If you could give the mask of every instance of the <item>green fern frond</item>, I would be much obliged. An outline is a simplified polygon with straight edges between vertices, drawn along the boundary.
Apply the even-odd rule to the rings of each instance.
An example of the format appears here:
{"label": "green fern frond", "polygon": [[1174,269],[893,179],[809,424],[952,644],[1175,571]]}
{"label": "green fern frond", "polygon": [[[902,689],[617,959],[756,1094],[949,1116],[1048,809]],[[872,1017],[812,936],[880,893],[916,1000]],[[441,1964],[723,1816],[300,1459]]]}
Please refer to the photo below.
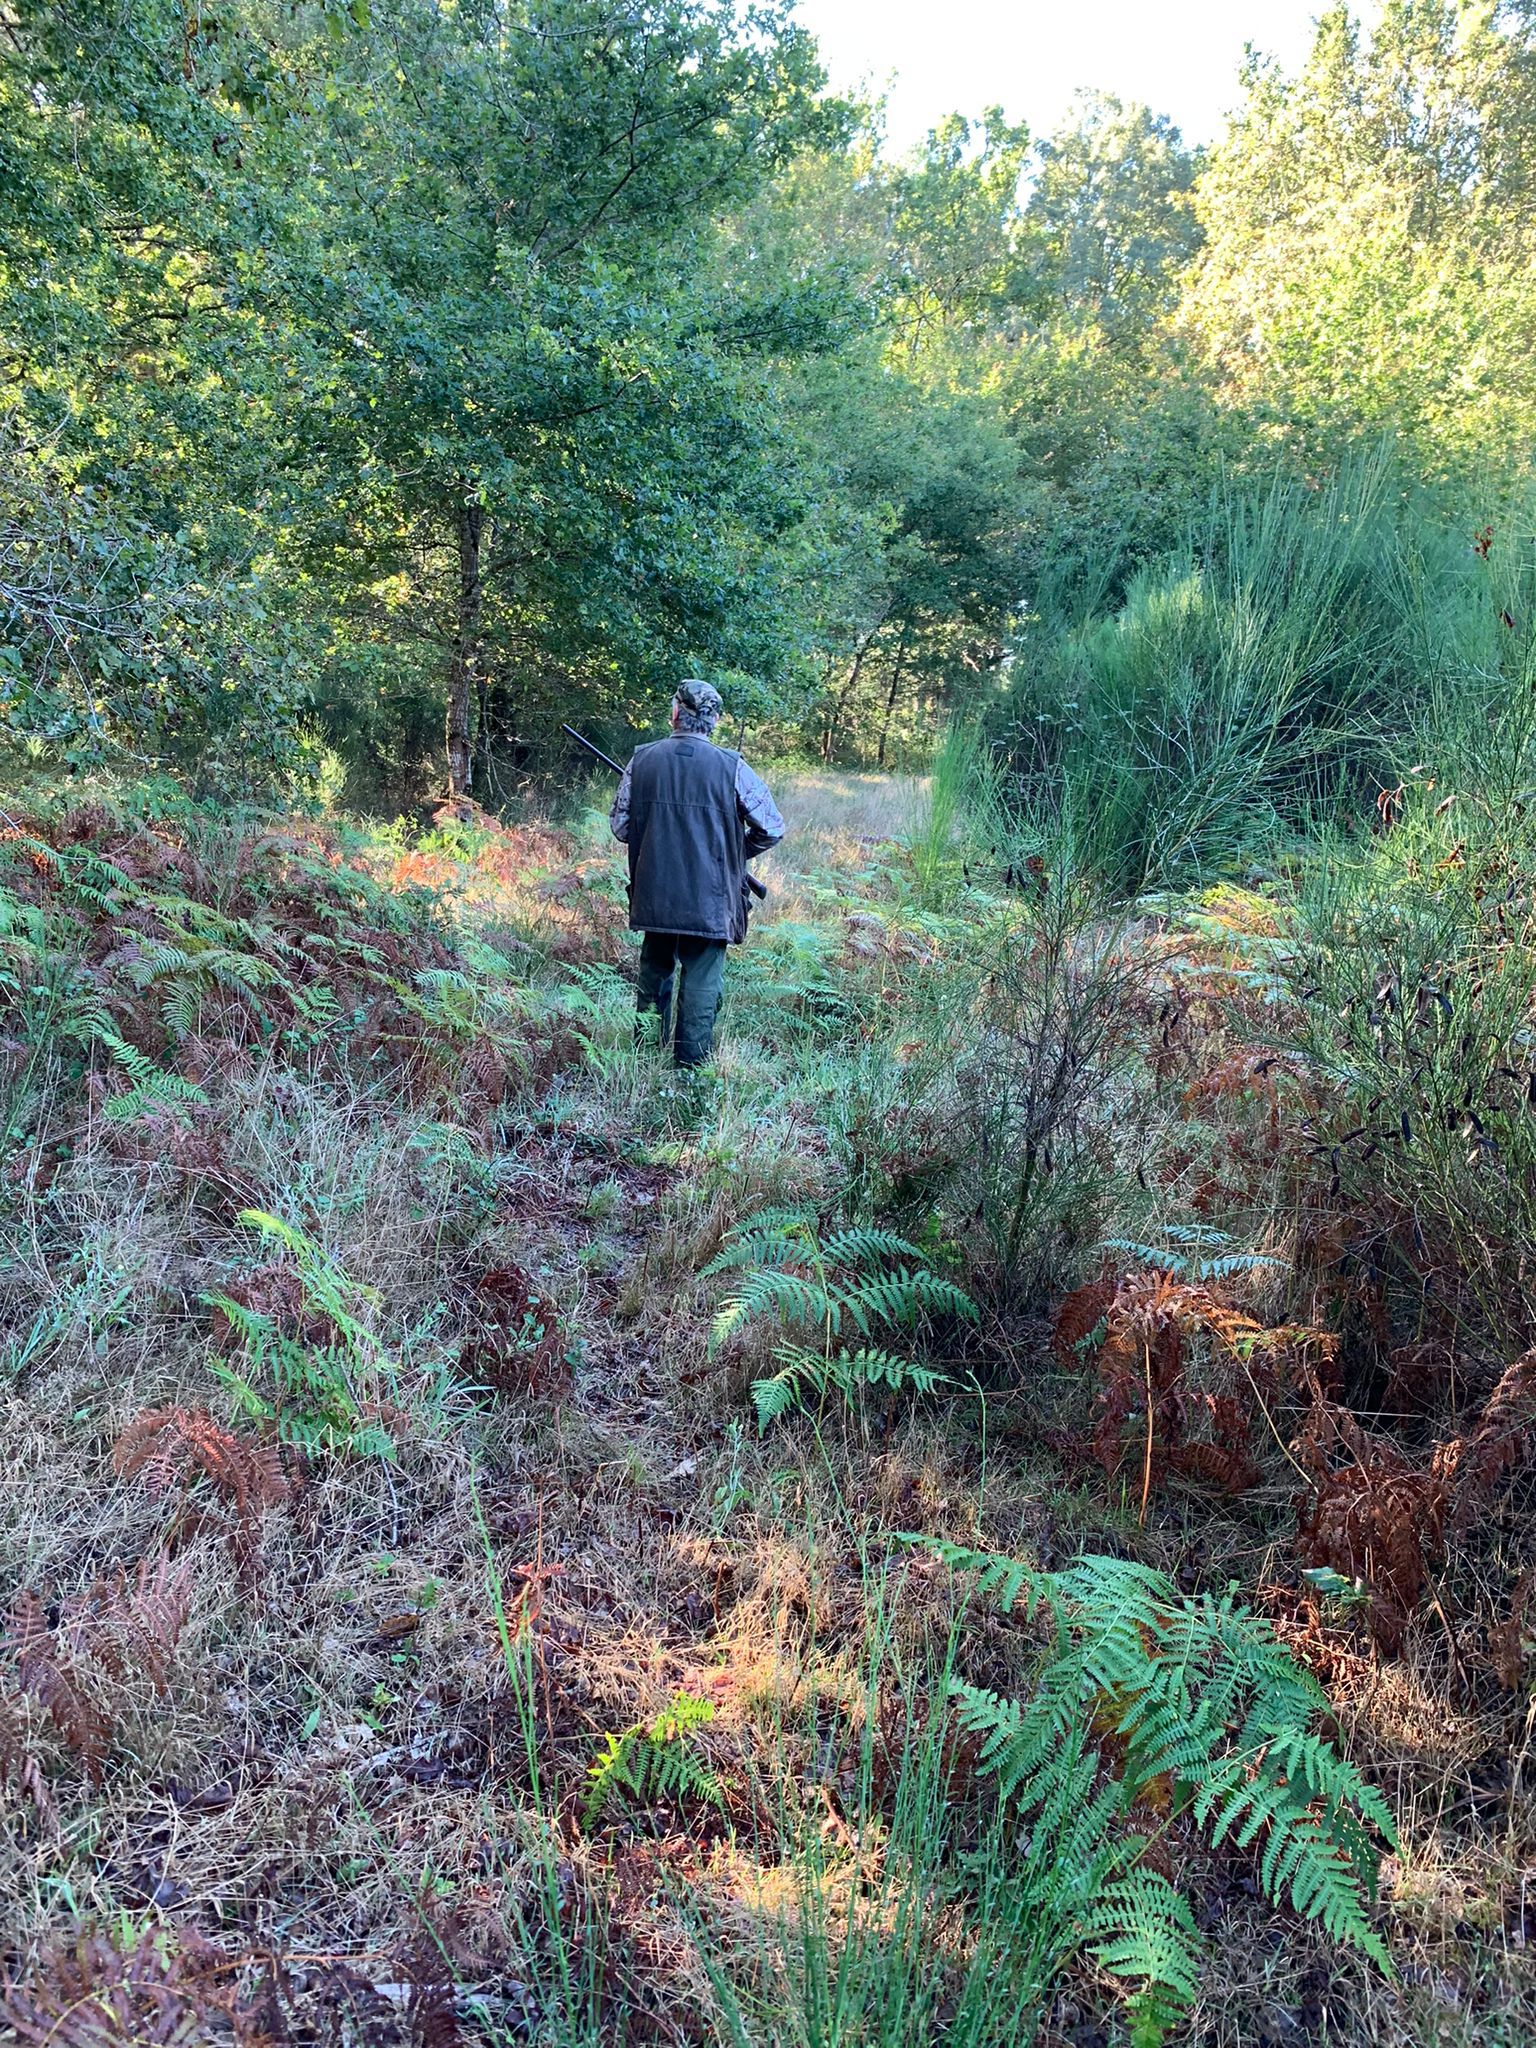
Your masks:
{"label": "green fern frond", "polygon": [[128,965],[127,977],[132,984],[141,989],[147,988],[155,981],[168,975],[194,969],[194,962],[191,955],[166,940],[142,944],[137,958]]}
{"label": "green fern frond", "polygon": [[1285,1262],[1275,1256],[1245,1249],[1233,1249],[1234,1239],[1208,1226],[1170,1226],[1164,1235],[1173,1243],[1157,1247],[1122,1238],[1105,1239],[1100,1249],[1140,1265],[1164,1272],[1176,1280],[1205,1284],[1264,1269],[1282,1269]]}
{"label": "green fern frond", "polygon": [[796,1366],[786,1366],[772,1376],[754,1381],[751,1391],[761,1434],[765,1434],[773,1424],[792,1412],[799,1412],[804,1408],[807,1385],[815,1386],[809,1375]]}
{"label": "green fern frond", "polygon": [[247,1208],[239,1220],[292,1257],[302,1283],[304,1310],[329,1326],[327,1340],[317,1343],[287,1333],[274,1319],[217,1292],[201,1298],[223,1314],[251,1362],[250,1377],[221,1362],[212,1368],[245,1412],[275,1430],[279,1438],[309,1451],[341,1451],[352,1455],[394,1459],[396,1445],[376,1418],[379,1393],[392,1368],[379,1341],[359,1319],[360,1304],[378,1301],[375,1292],[350,1280],[302,1230],[270,1212]]}
{"label": "green fern frond", "polygon": [[654,1743],[666,1743],[676,1741],[713,1721],[716,1709],[713,1703],[681,1690],[648,1726],[648,1737]]}
{"label": "green fern frond", "polygon": [[130,1080],[128,1090],[107,1100],[104,1113],[115,1122],[126,1122],[150,1107],[179,1108],[190,1104],[207,1108],[209,1100],[201,1087],[182,1076],[162,1069],[150,1058],[120,1036],[107,1016],[92,1010],[77,1018],[71,1028],[71,1035],[104,1046],[116,1067]]}
{"label": "green fern frond", "polygon": [[861,1347],[858,1351],[840,1354],[833,1362],[834,1382],[845,1392],[858,1388],[887,1388],[894,1393],[910,1388],[924,1396],[949,1383],[948,1377],[935,1368],[915,1359],[876,1347]]}
{"label": "green fern frond", "polygon": [[211,1292],[202,1297],[207,1304],[217,1308],[225,1317],[233,1330],[249,1348],[254,1350],[271,1336],[274,1328],[272,1319],[219,1292]]}
{"label": "green fern frond", "polygon": [[606,1733],[600,1751],[588,1768],[582,1825],[590,1831],[614,1798],[626,1797],[638,1805],[653,1804],[660,1799],[694,1798],[719,1808],[725,1803],[721,1783],[689,1746],[692,1735],[715,1718],[714,1704],[681,1691],[650,1723],[638,1723],[621,1733]]}
{"label": "green fern frond", "polygon": [[856,1227],[837,1232],[822,1242],[819,1253],[827,1265],[863,1269],[874,1267],[881,1259],[893,1260],[904,1259],[921,1262],[925,1256],[920,1249],[895,1233],[876,1228]]}
{"label": "green fern frond", "polygon": [[1002,1697],[990,1691],[955,1680],[950,1694],[957,1703],[960,1729],[980,1740],[976,1767],[984,1774],[997,1778],[1002,1797],[1013,1798],[1023,1788],[1036,1789],[1042,1767],[1055,1759],[1054,1729],[1044,1726],[1030,1704]]}
{"label": "green fern frond", "polygon": [[634,1775],[631,1763],[639,1738],[637,1731],[631,1730],[622,1734],[608,1733],[603,1737],[602,1748],[588,1769],[588,1788],[583,1807],[583,1824],[590,1831],[608,1803],[623,1791],[636,1798],[643,1797],[643,1787]]}
{"label": "green fern frond", "polygon": [[123,870],[87,848],[55,847],[27,832],[18,832],[6,842],[6,852],[27,858],[56,877],[62,899],[106,911],[115,908],[119,894],[132,894],[135,886]]}
{"label": "green fern frond", "polygon": [[760,1430],[835,1391],[846,1398],[866,1387],[929,1393],[946,1381],[936,1368],[870,1340],[855,1349],[838,1347],[845,1332],[874,1341],[883,1329],[915,1329],[929,1315],[976,1319],[976,1306],[958,1285],[931,1270],[920,1249],[895,1233],[873,1227],[851,1226],[821,1238],[815,1210],[805,1207],[766,1209],[734,1227],[713,1259],[702,1270],[703,1278],[729,1273],[742,1275],[713,1318],[708,1347],[711,1357],[754,1321],[771,1316],[787,1329],[819,1333],[820,1350],[799,1342],[780,1346],[775,1354],[779,1371],[752,1384]]}
{"label": "green fern frond", "polygon": [[936,1369],[891,1352],[869,1347],[828,1355],[785,1344],[774,1352],[781,1369],[772,1376],[753,1382],[752,1393],[761,1432],[788,1413],[807,1409],[813,1399],[820,1400],[834,1390],[846,1398],[863,1389],[882,1387],[896,1393],[908,1387],[925,1395],[948,1383]]}
{"label": "green fern frond", "polygon": [[749,1320],[772,1312],[784,1323],[825,1323],[836,1336],[841,1324],[842,1305],[813,1281],[771,1267],[758,1269],[748,1274],[735,1295],[727,1299],[713,1321],[708,1346],[711,1357]]}
{"label": "green fern frond", "polygon": [[[1161,1573],[1134,1560],[1087,1556],[1060,1572],[1043,1572],[1018,1561],[920,1536],[905,1539],[954,1569],[976,1573],[979,1590],[1006,1610],[1021,1603],[1054,1619],[1054,1639],[1027,1698],[1012,1700],[956,1680],[952,1686],[960,1727],[979,1742],[978,1766],[1034,1824],[1054,1828],[1102,1768],[1115,1792],[1104,1823],[1123,1817],[1153,1782],[1171,1777],[1211,1841],[1258,1849],[1261,1890],[1390,1969],[1388,1953],[1368,1918],[1381,1844],[1397,1846],[1387,1802],[1317,1729],[1326,1699],[1262,1621],[1239,1608],[1232,1593],[1188,1599]],[[1105,1889],[1099,1903],[1108,1921],[1089,1920],[1095,1954],[1109,1971],[1145,1983],[1137,2020],[1149,2040],[1195,1992],[1195,1950],[1187,1908],[1156,1874],[1138,1868]],[[1115,1751],[1096,1754],[1088,1745],[1088,1729],[1114,1736]]]}
{"label": "green fern frond", "polygon": [[122,1093],[109,1098],[104,1105],[104,1114],[113,1123],[126,1124],[150,1109],[183,1109],[190,1104],[208,1108],[208,1098],[198,1086],[174,1075],[158,1075],[152,1083],[135,1085]]}
{"label": "green fern frond", "polygon": [[1201,1944],[1193,1914],[1185,1898],[1169,1880],[1141,1864],[1104,1888],[1090,1920],[1090,1952],[1111,1975],[1144,1983],[1177,2008],[1193,2002],[1198,1990]]}
{"label": "green fern frond", "polygon": [[451,994],[474,996],[477,992],[477,984],[460,969],[437,967],[417,971],[416,979],[419,987],[441,997]]}
{"label": "green fern frond", "polygon": [[161,1015],[172,1038],[179,1042],[185,1040],[196,1028],[201,1008],[201,993],[191,984],[183,982],[171,987],[162,1002]]}
{"label": "green fern frond", "polygon": [[1016,1558],[974,1549],[927,1535],[896,1533],[896,1542],[928,1553],[952,1570],[977,1573],[977,1592],[1005,1612],[1009,1612],[1023,1595],[1027,1600],[1027,1618],[1032,1618],[1048,1577]]}
{"label": "green fern frond", "polygon": [[973,1301],[957,1285],[923,1266],[864,1277],[831,1291],[864,1331],[874,1322],[909,1328],[923,1312],[955,1315],[972,1322],[979,1314]]}
{"label": "green fern frond", "polygon": [[248,1227],[257,1231],[261,1236],[291,1252],[300,1262],[313,1262],[316,1255],[312,1241],[295,1226],[274,1214],[252,1207],[240,1211],[238,1220]]}
{"label": "green fern frond", "polygon": [[155,1062],[121,1037],[112,1023],[103,1013],[93,1013],[81,1020],[86,1032],[105,1047],[115,1064],[125,1072],[134,1086],[149,1087],[162,1072]]}
{"label": "green fern frond", "polygon": [[780,1266],[816,1252],[816,1211],[806,1208],[780,1208],[760,1212],[730,1230],[718,1254],[701,1270],[701,1277],[709,1278],[723,1272],[761,1266]]}

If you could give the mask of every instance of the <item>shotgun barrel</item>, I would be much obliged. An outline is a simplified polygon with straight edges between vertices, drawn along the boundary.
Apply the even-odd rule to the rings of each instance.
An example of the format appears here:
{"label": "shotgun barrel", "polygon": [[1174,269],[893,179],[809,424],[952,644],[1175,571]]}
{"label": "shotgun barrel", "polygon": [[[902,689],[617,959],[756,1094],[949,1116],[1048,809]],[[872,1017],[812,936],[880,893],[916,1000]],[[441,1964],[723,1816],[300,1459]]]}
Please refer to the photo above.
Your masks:
{"label": "shotgun barrel", "polygon": [[607,766],[615,775],[622,776],[624,771],[621,765],[604,751],[568,724],[562,724],[562,730],[570,737]]}

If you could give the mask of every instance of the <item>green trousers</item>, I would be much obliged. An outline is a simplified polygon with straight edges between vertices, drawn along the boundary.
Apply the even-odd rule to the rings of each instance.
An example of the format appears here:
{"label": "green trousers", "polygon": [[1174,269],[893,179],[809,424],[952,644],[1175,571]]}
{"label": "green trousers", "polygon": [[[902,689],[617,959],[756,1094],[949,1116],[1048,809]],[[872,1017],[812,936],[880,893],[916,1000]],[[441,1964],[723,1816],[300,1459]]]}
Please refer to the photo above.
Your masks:
{"label": "green trousers", "polygon": [[637,1022],[653,1012],[659,1015],[661,1045],[672,1043],[678,1067],[696,1067],[708,1059],[712,1048],[713,1028],[722,990],[726,941],[666,933],[646,932],[643,936],[637,980]]}

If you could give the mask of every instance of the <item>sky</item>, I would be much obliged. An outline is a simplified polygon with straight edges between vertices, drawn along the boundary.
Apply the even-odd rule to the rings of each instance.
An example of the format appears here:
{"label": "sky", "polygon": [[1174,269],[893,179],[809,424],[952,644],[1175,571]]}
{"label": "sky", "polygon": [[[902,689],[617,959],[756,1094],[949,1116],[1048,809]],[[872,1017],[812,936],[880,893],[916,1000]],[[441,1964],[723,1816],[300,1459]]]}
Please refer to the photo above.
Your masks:
{"label": "sky", "polygon": [[1040,135],[1059,125],[1079,87],[1107,91],[1125,100],[1140,100],[1175,119],[1189,144],[1213,141],[1238,97],[1237,78],[1246,42],[1296,68],[1310,46],[1313,23],[1328,0],[799,0],[798,15],[818,38],[833,88],[890,85],[886,145],[892,155],[904,154],[946,112],[976,113],[993,103]]}

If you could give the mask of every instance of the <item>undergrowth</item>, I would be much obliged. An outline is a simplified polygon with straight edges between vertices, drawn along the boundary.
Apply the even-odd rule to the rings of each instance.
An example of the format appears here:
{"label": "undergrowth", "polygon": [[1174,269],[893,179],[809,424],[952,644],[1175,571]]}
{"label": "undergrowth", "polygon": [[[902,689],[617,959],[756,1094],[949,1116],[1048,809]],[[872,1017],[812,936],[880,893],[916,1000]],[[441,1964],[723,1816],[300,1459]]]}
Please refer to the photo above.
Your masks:
{"label": "undergrowth", "polygon": [[0,1380],[15,1468],[0,1523],[5,2011],[18,2039],[68,2038],[87,2007],[126,2042],[159,2022],[253,2038],[675,2040],[759,2046],[1178,2036],[1223,2043],[1309,2030],[1361,2042],[1519,2037],[1530,1811],[1532,1341],[1522,1248],[1528,1108],[1524,828],[1406,786],[1387,824],[1322,873],[1297,854],[1251,885],[1119,903],[968,743],[955,742],[934,806],[862,831],[863,786],[820,775],[780,789],[794,831],[749,944],[732,960],[714,1074],[685,1087],[634,1042],[617,888],[596,817],[569,830],[454,816],[418,837],[149,808],[103,791],[15,811],[0,850],[0,1073],[7,1129]]}

